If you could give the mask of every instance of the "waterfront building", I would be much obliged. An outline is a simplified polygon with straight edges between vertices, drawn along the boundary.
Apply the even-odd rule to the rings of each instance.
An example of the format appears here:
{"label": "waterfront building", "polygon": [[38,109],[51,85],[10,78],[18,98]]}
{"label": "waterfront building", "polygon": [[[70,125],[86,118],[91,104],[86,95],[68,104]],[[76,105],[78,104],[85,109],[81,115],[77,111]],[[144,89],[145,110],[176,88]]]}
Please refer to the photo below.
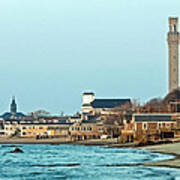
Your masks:
{"label": "waterfront building", "polygon": [[48,121],[40,119],[42,120],[40,121],[36,120],[32,119],[33,120],[23,120],[19,121],[13,120],[7,120],[4,125],[5,133],[6,136],[13,137],[35,138],[39,137],[40,138],[61,137],[67,137],[69,134],[69,126],[73,124],[71,123],[63,122],[56,120],[50,121],[49,119]]}
{"label": "waterfront building", "polygon": [[83,121],[80,123],[76,123],[71,126],[70,126],[69,130],[70,134],[72,140],[79,140],[96,139],[102,139],[100,138],[104,135],[107,135],[107,137],[112,138],[116,138],[120,136],[121,134],[122,126],[118,125],[104,124],[101,122],[102,123],[98,123],[94,121]]}
{"label": "waterfront building", "polygon": [[75,123],[74,125],[69,128],[72,141],[73,140],[79,140],[96,139],[100,139],[101,135],[105,134],[104,133],[104,129],[102,125],[98,125],[93,123]]}
{"label": "waterfront building", "polygon": [[72,123],[75,123],[83,121],[82,120],[82,115],[80,113],[76,113],[75,115],[69,117],[69,121]]}
{"label": "waterfront building", "polygon": [[4,136],[5,135],[4,128],[4,121],[1,117],[0,120],[0,136]]}
{"label": "waterfront building", "polygon": [[179,38],[180,38],[178,30],[178,18],[176,17],[170,17],[169,20],[169,29],[167,41],[168,41],[169,55],[169,92],[173,91],[174,90],[178,89],[179,82],[178,78],[179,68],[178,69],[179,64],[178,61],[179,55],[178,50],[179,52]]}
{"label": "waterfront building", "polygon": [[135,136],[134,126],[134,122],[133,121],[125,120],[123,122],[123,129],[121,131],[121,135],[118,139],[118,142],[121,143],[125,143],[134,142]]}
{"label": "waterfront building", "polygon": [[112,109],[116,107],[118,107],[124,105],[128,103],[131,104],[131,100],[129,99],[118,99],[112,98],[114,99],[105,98],[97,99],[95,98],[95,94],[91,92],[86,92],[84,93],[83,94],[81,112],[85,115],[90,114],[94,115],[99,114],[107,114],[111,113]]}
{"label": "waterfront building", "polygon": [[167,138],[173,138],[174,136],[174,130],[176,127],[177,123],[175,114],[164,114],[156,113],[152,113],[150,114],[134,114],[132,118],[132,122],[134,123],[134,128],[136,141],[137,140],[149,139],[153,140]]}
{"label": "waterfront building", "polygon": [[20,127],[19,126],[19,121],[15,120],[6,120],[4,123],[4,132],[5,136],[9,137],[14,136],[19,136]]}
{"label": "waterfront building", "polygon": [[33,122],[29,124],[30,123],[24,122],[23,124],[23,121],[20,125],[21,137],[27,137],[25,138],[33,137],[46,138],[55,137],[62,138],[67,138],[69,134],[69,126],[72,124],[64,123],[44,123],[46,124],[40,123],[35,123]]}

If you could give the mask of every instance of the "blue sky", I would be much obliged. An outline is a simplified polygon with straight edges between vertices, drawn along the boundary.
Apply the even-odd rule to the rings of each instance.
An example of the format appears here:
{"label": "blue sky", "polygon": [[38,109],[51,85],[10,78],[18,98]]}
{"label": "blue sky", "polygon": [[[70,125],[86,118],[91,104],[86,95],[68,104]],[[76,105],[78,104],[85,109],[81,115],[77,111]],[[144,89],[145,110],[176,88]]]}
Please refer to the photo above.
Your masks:
{"label": "blue sky", "polygon": [[0,112],[8,111],[11,96],[15,95],[17,98],[19,110],[25,112],[31,112],[41,108],[49,111],[54,114],[59,114],[62,110],[66,113],[74,113],[80,109],[81,103],[81,96],[84,91],[90,90],[95,92],[97,97],[139,98],[143,102],[153,97],[161,97],[165,96],[168,90],[168,52],[166,38],[168,27],[168,16],[179,16],[180,0],[153,0],[149,1],[139,0],[38,0],[1,0],[0,3],[0,67],[0,80],[1,84],[0,93]]}

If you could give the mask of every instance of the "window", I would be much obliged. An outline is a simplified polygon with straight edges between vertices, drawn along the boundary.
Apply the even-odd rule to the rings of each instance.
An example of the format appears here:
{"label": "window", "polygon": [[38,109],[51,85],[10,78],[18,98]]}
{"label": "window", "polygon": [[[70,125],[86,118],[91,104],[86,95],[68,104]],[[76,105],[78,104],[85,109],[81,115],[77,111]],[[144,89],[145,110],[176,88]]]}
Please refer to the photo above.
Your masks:
{"label": "window", "polygon": [[146,130],[147,128],[147,123],[144,123],[143,125],[143,129]]}
{"label": "window", "polygon": [[82,131],[86,131],[86,128],[84,127],[81,128]]}
{"label": "window", "polygon": [[166,127],[169,127],[171,125],[168,123],[166,123]]}
{"label": "window", "polygon": [[24,135],[26,135],[26,132],[21,133]]}
{"label": "window", "polygon": [[87,128],[88,131],[92,131],[92,128],[90,127]]}
{"label": "window", "polygon": [[22,129],[26,129],[25,125],[24,127],[23,125]]}
{"label": "window", "polygon": [[160,124],[159,122],[159,128],[163,127],[162,126],[161,122]]}
{"label": "window", "polygon": [[76,127],[75,130],[78,131],[79,131],[79,127]]}

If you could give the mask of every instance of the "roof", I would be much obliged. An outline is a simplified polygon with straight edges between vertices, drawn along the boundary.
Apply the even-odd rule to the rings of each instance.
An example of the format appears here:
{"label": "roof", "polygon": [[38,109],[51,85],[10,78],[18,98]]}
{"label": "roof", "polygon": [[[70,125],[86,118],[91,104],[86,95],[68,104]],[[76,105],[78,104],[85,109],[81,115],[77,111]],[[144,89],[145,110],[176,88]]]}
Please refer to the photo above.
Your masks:
{"label": "roof", "polygon": [[62,120],[66,120],[70,117],[68,116],[38,116],[38,119],[53,120],[52,119]]}
{"label": "roof", "polygon": [[84,92],[83,95],[94,95],[94,93],[92,92]]}
{"label": "roof", "polygon": [[94,123],[95,124],[99,122],[100,121],[96,119],[100,117],[99,115],[94,116],[93,114],[93,116],[89,115],[87,120],[83,119],[85,120],[82,120],[82,123]]}
{"label": "roof", "polygon": [[40,123],[42,122],[37,123],[29,122],[31,123],[25,122],[23,123],[19,123],[22,125],[64,125],[69,126],[73,124],[74,123],[61,123],[55,122],[57,123],[52,122]]}
{"label": "roof", "polygon": [[13,118],[17,119],[21,119],[26,116],[22,113],[20,112],[18,112],[14,114],[14,113],[7,112],[5,113],[1,116],[4,120],[13,119]]}
{"label": "roof", "polygon": [[95,108],[113,108],[118,106],[125,105],[127,103],[131,103],[130,99],[96,99],[92,102],[91,103],[92,107]]}
{"label": "roof", "polygon": [[80,123],[87,124],[97,124],[97,121],[93,119],[94,120],[84,120]]}
{"label": "roof", "polygon": [[57,122],[47,122],[33,121],[22,121],[24,120],[20,121],[12,120],[8,120],[4,123],[9,124],[13,124],[15,122],[22,125],[71,125],[74,123],[64,122],[59,122],[61,121]]}
{"label": "roof", "polygon": [[168,122],[172,122],[176,121],[174,118],[173,119],[171,114],[162,114],[160,115],[137,115],[133,116],[135,117],[135,122],[148,122],[146,121],[150,122],[148,121],[159,122],[165,121]]}
{"label": "roof", "polygon": [[81,106],[86,107],[88,107],[92,105],[90,104],[84,104]]}

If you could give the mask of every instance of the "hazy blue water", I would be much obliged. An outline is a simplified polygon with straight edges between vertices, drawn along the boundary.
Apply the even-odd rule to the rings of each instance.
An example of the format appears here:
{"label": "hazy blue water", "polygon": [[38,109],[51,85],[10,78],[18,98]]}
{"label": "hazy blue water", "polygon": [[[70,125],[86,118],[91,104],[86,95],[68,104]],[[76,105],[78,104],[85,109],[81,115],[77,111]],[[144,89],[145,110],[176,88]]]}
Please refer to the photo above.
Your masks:
{"label": "hazy blue water", "polygon": [[[92,146],[83,146],[61,145],[19,145],[20,148],[24,150],[24,154],[13,154],[8,152],[14,149],[13,147],[0,147],[0,155],[1,159],[0,164],[0,179],[4,180],[9,179],[17,180],[21,179],[42,180],[46,179],[51,180],[55,179],[86,180],[92,179],[103,180],[122,180],[133,180],[137,179],[148,180],[180,180],[180,170],[169,168],[146,167],[138,166],[127,166],[127,164],[131,164],[144,162],[155,161],[165,159],[173,158],[173,156],[158,154],[148,153],[150,152],[134,149],[127,149],[107,148]],[[76,167],[71,165],[76,164]]]}

